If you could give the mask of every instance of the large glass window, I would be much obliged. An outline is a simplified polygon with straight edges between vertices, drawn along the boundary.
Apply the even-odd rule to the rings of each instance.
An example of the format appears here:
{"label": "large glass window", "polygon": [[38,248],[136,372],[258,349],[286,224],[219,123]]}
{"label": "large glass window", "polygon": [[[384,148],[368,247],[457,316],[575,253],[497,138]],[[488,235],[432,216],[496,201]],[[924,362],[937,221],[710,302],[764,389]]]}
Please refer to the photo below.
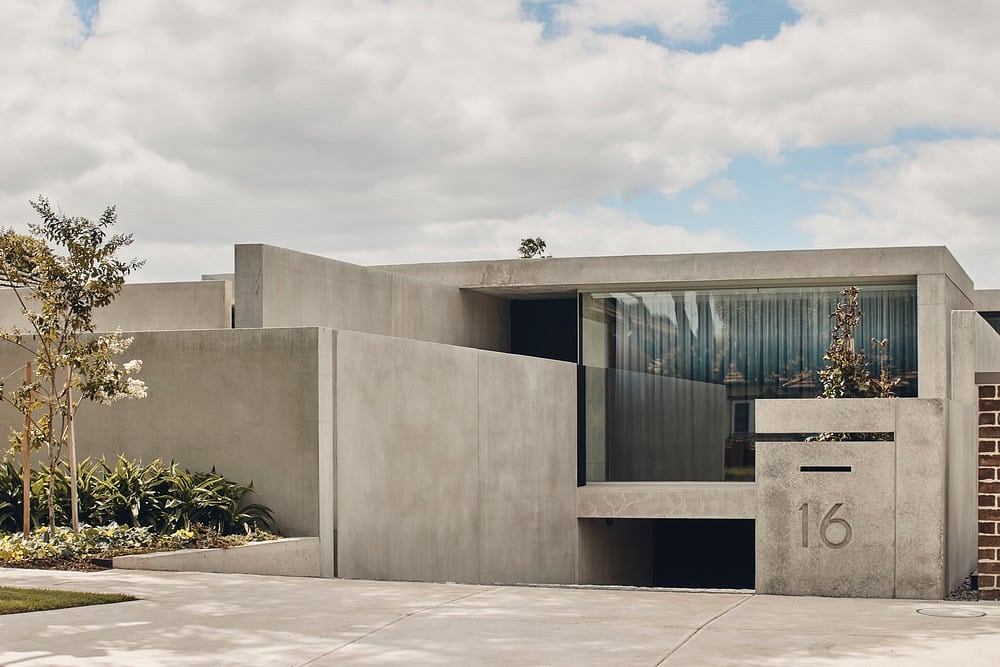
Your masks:
{"label": "large glass window", "polygon": [[[584,294],[581,298],[581,408],[584,412],[583,447],[587,481],[752,481],[755,431],[753,401],[759,398],[816,397],[821,391],[818,374],[830,339],[830,314],[837,304],[839,287],[803,287]],[[864,315],[857,340],[868,349],[873,372],[878,372],[877,355],[867,341],[888,338],[890,371],[904,379],[897,395],[917,395],[916,288],[913,284],[860,286]]]}

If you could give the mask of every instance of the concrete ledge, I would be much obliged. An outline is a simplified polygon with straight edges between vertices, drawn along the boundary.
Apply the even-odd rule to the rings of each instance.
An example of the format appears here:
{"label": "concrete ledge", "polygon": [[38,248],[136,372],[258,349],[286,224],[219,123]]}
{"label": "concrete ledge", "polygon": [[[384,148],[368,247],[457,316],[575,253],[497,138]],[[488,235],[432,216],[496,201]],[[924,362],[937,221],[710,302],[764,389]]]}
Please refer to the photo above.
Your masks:
{"label": "concrete ledge", "polygon": [[588,484],[577,489],[577,518],[694,518],[717,519],[753,519],[756,515],[756,497],[753,483],[739,482],[667,482],[663,483],[600,483]]}
{"label": "concrete ledge", "polygon": [[249,544],[230,548],[192,549],[115,557],[112,562],[114,568],[123,569],[167,571],[183,571],[313,577],[320,577],[319,539],[315,537],[296,537]]}

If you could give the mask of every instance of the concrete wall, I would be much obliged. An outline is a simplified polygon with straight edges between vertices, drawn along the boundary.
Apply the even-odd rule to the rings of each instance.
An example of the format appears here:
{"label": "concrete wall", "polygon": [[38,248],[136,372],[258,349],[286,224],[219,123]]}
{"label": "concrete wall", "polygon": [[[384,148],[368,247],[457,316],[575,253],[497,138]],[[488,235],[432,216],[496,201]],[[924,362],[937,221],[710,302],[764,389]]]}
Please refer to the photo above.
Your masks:
{"label": "concrete wall", "polygon": [[975,310],[983,312],[996,312],[1000,311],[1000,289],[989,289],[985,290],[975,290],[973,299]]}
{"label": "concrete wall", "polygon": [[[894,485],[895,526],[894,597],[903,598],[940,599],[972,571],[964,547],[970,532],[974,536],[975,527],[954,522],[950,515],[949,486],[950,412],[953,402],[942,399],[904,399],[846,399],[832,400],[798,399],[761,400],[756,402],[756,424],[760,433],[890,432],[894,434],[894,477],[882,480],[886,487]],[[757,517],[766,512],[795,512],[795,506],[767,507],[768,498],[761,496],[763,477],[770,474],[767,469],[758,469]],[[855,494],[854,503],[867,503],[863,488]],[[775,443],[774,447],[798,447],[797,443]],[[808,443],[822,450],[826,443]],[[759,545],[774,550],[781,545]],[[757,539],[768,539],[760,531]],[[874,495],[881,489],[871,488]]]}
{"label": "concrete wall", "polygon": [[[125,284],[122,293],[108,306],[95,311],[95,321],[98,331],[112,331],[119,328],[125,331],[181,330],[200,329],[229,329],[232,325],[232,283],[227,281],[206,280],[194,282],[140,283]],[[12,289],[0,289],[0,327],[9,328],[16,326],[23,331],[29,326],[24,317],[17,297]]]}
{"label": "concrete wall", "polygon": [[236,327],[255,327],[318,326],[500,351],[509,350],[509,303],[502,299],[317,256],[265,245],[236,245]]}
{"label": "concrete wall", "polygon": [[[253,480],[260,501],[273,508],[280,530],[291,536],[320,536],[318,457],[321,419],[333,409],[329,402],[321,403],[320,384],[330,382],[329,373],[323,378],[318,369],[318,350],[325,335],[325,344],[330,347],[330,333],[312,329],[295,329],[149,332],[138,334],[126,357],[144,360],[141,377],[148,385],[148,398],[138,401],[122,401],[111,406],[83,404],[75,427],[80,456],[115,458],[120,452],[147,462],[159,457],[195,470],[208,470],[215,466],[225,477],[242,482]],[[18,348],[0,345],[0,367],[5,375],[25,362]],[[8,405],[0,406],[0,427],[20,425],[20,420]],[[321,446],[332,449],[332,442],[323,442]]]}
{"label": "concrete wall", "polygon": [[338,577],[495,583],[537,582],[570,583],[576,581],[576,371],[572,364],[395,338],[341,331],[336,333],[337,565]]}
{"label": "concrete wall", "polygon": [[918,395],[922,398],[953,398],[953,380],[951,370],[952,353],[951,334],[951,313],[955,310],[971,310],[973,306],[971,301],[972,291],[965,289],[954,281],[954,277],[946,274],[921,274],[917,276],[918,297]]}
{"label": "concrete wall", "polygon": [[314,537],[299,537],[260,542],[226,548],[204,549],[191,549],[113,557],[113,568],[124,569],[162,571],[182,571],[311,577],[321,576],[320,548],[319,539]]}

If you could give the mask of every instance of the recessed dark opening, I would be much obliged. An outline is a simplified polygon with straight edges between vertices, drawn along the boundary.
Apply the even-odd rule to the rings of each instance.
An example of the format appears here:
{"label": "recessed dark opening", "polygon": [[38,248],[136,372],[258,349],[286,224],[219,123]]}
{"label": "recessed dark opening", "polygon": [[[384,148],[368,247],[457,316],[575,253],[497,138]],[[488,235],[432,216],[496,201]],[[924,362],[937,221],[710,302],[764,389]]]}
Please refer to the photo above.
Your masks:
{"label": "recessed dark opening", "polygon": [[600,519],[580,519],[580,568],[581,584],[651,586],[677,588],[730,588],[753,589],[755,573],[754,520],[717,519]]}
{"label": "recessed dark opening", "polygon": [[652,585],[659,587],[730,588],[750,589],[754,588],[755,566],[755,521],[747,519],[652,519],[652,550],[653,554]]}
{"label": "recessed dark opening", "polygon": [[577,302],[575,298],[560,299],[512,300],[510,316],[511,353],[577,363]]}

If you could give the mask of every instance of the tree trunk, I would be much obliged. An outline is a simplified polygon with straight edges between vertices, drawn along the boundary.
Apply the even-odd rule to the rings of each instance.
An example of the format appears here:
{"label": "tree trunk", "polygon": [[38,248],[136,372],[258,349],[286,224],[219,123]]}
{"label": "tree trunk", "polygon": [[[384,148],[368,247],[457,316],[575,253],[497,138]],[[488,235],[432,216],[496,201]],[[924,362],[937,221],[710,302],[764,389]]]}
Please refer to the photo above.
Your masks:
{"label": "tree trunk", "polygon": [[79,533],[78,496],[77,459],[75,444],[75,436],[73,420],[72,379],[72,367],[67,367],[67,442],[70,478],[70,492],[71,526],[74,533]]}
{"label": "tree trunk", "polygon": [[54,411],[51,401],[48,405],[47,440],[49,471],[49,478],[47,498],[49,526],[49,539],[51,540],[55,533],[56,524],[55,515],[55,500],[54,498],[56,465],[57,467],[55,444],[53,441],[54,427]]}
{"label": "tree trunk", "polygon": [[[31,526],[30,513],[30,482],[31,460],[31,439],[30,435],[31,421],[31,410],[25,411],[22,439],[22,493],[23,511],[22,515],[23,523],[22,527],[26,538],[30,535]],[[30,384],[32,375],[32,365],[30,361],[24,367],[24,384]]]}

